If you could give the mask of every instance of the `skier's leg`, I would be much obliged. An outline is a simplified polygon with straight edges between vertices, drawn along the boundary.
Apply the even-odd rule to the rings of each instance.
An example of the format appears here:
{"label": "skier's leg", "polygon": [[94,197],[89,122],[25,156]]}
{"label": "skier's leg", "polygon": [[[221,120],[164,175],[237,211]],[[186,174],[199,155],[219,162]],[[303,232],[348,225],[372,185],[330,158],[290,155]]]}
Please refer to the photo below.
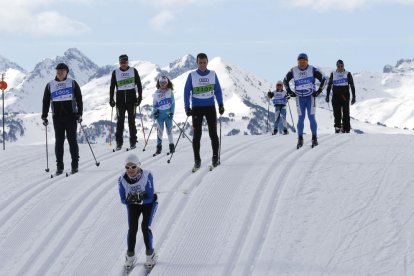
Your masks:
{"label": "skier's leg", "polygon": [[317,137],[317,125],[315,113],[316,113],[316,98],[312,96],[309,96],[306,107],[310,124],[311,131],[312,133],[312,137],[315,138]]}
{"label": "skier's leg", "polygon": [[130,136],[130,145],[135,145],[137,141],[137,130],[135,121],[136,113],[136,107],[134,104],[130,104],[132,105],[127,106],[128,117],[128,121]]}
{"label": "skier's leg", "polygon": [[334,126],[336,130],[339,129],[341,129],[342,125],[341,124],[342,117],[341,104],[339,100],[337,99],[333,99],[332,101],[332,105],[334,116]]}
{"label": "skier's leg", "polygon": [[129,226],[127,239],[128,251],[129,252],[135,252],[136,238],[136,237],[138,230],[138,223],[139,217],[141,213],[141,206],[139,205],[129,204],[128,206],[127,204],[128,216],[128,226]]}
{"label": "skier's leg", "polygon": [[79,156],[79,149],[77,141],[77,134],[76,136],[77,130],[77,122],[75,118],[73,118],[73,119],[67,122],[66,125],[66,134],[69,145],[72,163],[71,162],[72,169],[76,169],[78,168]]}
{"label": "skier's leg", "polygon": [[123,144],[123,134],[125,117],[125,113],[126,111],[125,106],[121,105],[117,105],[116,109],[117,121],[116,134],[115,134],[117,146],[119,145],[122,146]]}
{"label": "skier's leg", "polygon": [[62,119],[57,117],[53,117],[53,123],[55,134],[55,152],[57,167],[58,170],[63,170],[64,168],[63,160],[64,152],[65,129],[65,123]]}
{"label": "skier's leg", "polygon": [[296,101],[298,116],[297,128],[298,130],[298,137],[303,137],[304,122],[305,116],[306,102],[304,98],[302,97],[296,97]]}
{"label": "skier's leg", "polygon": [[284,106],[282,106],[280,112],[280,117],[279,128],[280,132],[287,130],[287,123],[286,116],[287,114],[286,105]]}
{"label": "skier's leg", "polygon": [[211,107],[207,107],[206,110],[206,118],[208,126],[209,134],[211,141],[213,156],[218,156],[219,146],[219,140],[217,132],[217,115],[216,111],[215,106]]}
{"label": "skier's leg", "polygon": [[153,236],[151,228],[152,222],[156,212],[158,206],[158,202],[154,201],[153,203],[149,204],[142,205],[142,211],[143,217],[141,225],[141,228],[145,245],[147,251],[153,250]]}
{"label": "skier's leg", "polygon": [[160,114],[156,121],[157,123],[157,145],[162,145],[162,141],[164,128],[164,123],[165,119],[163,115],[162,117],[162,114]]}
{"label": "skier's leg", "polygon": [[280,106],[276,106],[275,109],[275,117],[274,126],[273,133],[271,134],[276,134],[278,130],[278,126],[280,121]]}
{"label": "skier's leg", "polygon": [[165,120],[166,129],[168,138],[169,144],[173,144],[174,143],[173,138],[172,127],[173,125],[172,118],[168,118],[168,116]]}
{"label": "skier's leg", "polygon": [[194,159],[197,161],[201,160],[200,155],[200,142],[202,134],[202,130],[203,112],[201,108],[199,107],[194,107],[192,110],[192,114],[193,134],[193,145]]}
{"label": "skier's leg", "polygon": [[349,101],[346,101],[342,103],[343,117],[343,128],[344,132],[349,132],[351,127],[350,124],[350,115],[349,108],[350,110]]}

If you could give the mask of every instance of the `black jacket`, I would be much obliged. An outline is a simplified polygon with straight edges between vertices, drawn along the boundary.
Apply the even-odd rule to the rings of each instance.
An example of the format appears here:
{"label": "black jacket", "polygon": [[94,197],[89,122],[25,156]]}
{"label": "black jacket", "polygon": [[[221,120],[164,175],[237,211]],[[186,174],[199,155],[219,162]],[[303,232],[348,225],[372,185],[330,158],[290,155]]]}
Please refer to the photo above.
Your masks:
{"label": "black jacket", "polygon": [[[52,102],[52,111],[54,117],[63,117],[71,115],[78,114],[82,117],[83,111],[83,104],[81,91],[79,86],[77,82],[73,80],[74,95],[75,99],[68,101],[58,101]],[[42,118],[47,118],[51,102],[50,83],[48,83],[45,88],[44,92],[43,101],[42,114]],[[60,81],[56,78],[55,79],[56,81]]]}
{"label": "black jacket", "polygon": [[[116,98],[116,102],[117,106],[118,106],[123,103],[126,105],[131,105],[136,103],[137,101],[137,93],[136,89],[120,90],[118,90],[115,69],[112,74],[111,80],[110,91],[110,100],[115,98],[114,97],[115,88],[117,89]],[[136,68],[134,68],[135,82],[136,87],[137,85],[138,91],[138,97],[142,99],[142,86],[141,82],[140,77]],[[129,67],[124,71],[129,70],[130,67]],[[121,71],[123,71],[122,68]]]}
{"label": "black jacket", "polygon": [[333,85],[333,73],[331,73],[328,83],[327,88],[327,97],[329,97],[331,89],[331,87],[333,92],[332,99],[333,100],[349,101],[350,99],[349,87],[351,88],[352,94],[352,98],[355,98],[355,88],[353,79],[352,75],[349,71],[347,75],[348,86],[339,86]]}

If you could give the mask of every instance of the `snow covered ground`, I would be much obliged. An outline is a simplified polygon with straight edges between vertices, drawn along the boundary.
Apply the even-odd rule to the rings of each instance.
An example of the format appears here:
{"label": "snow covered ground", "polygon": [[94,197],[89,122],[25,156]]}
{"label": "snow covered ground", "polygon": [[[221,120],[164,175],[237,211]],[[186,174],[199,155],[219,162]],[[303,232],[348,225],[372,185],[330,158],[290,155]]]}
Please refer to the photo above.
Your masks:
{"label": "snow covered ground", "polygon": [[[143,153],[142,138],[135,153],[139,155],[145,168],[153,171],[156,190],[159,194],[159,206],[153,225],[155,248],[159,256],[159,262],[150,275],[384,275],[414,275],[414,135],[381,133],[366,127],[363,134],[332,134],[322,129],[319,147],[310,149],[310,134],[305,135],[305,146],[296,151],[296,135],[292,133],[286,136],[236,136],[222,137],[222,164],[211,172],[207,171],[211,160],[211,146],[206,132],[201,145],[202,168],[192,175],[192,149],[188,139],[181,139],[170,164],[167,164],[166,139],[162,156],[152,157],[155,146],[154,139]],[[44,170],[46,166],[44,145],[15,144],[0,153],[0,275],[121,275],[126,247],[127,220],[125,206],[120,203],[117,188],[117,178],[123,170],[124,160],[129,153],[125,151],[113,153],[108,145],[92,145],[100,165],[96,167],[88,145],[80,145],[80,173],[66,178],[62,176],[51,179]],[[145,259],[144,247],[140,231],[136,249],[139,264],[129,275],[146,275],[142,264]],[[49,167],[54,171],[53,145],[49,145]],[[68,144],[65,144],[65,161],[69,165]],[[355,122],[354,127],[363,128]]]}

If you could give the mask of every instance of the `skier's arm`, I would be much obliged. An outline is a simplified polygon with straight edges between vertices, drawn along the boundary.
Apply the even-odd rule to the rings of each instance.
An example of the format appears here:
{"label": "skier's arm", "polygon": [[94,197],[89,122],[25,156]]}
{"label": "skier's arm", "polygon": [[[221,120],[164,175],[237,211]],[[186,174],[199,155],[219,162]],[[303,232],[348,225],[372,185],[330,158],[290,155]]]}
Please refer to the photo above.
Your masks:
{"label": "skier's arm", "polygon": [[327,96],[325,97],[329,97],[330,93],[333,83],[333,74],[332,72],[328,81],[327,90]]}
{"label": "skier's arm", "polygon": [[291,79],[292,81],[293,77],[293,69],[291,69],[286,75],[283,81],[285,87],[287,92],[288,92],[288,94],[292,96],[296,96],[292,90],[291,89],[289,83]]}
{"label": "skier's arm", "polygon": [[50,102],[51,98],[50,93],[50,86],[51,85],[47,84],[44,91],[43,101],[42,112],[42,118],[47,118],[50,106]]}
{"label": "skier's arm", "polygon": [[351,73],[349,71],[347,76],[348,80],[348,83],[351,88],[352,96],[352,98],[356,99],[355,98],[355,88],[353,78]]}
{"label": "skier's arm", "polygon": [[114,93],[116,85],[116,77],[115,72],[114,70],[111,77],[110,92],[110,100],[113,99],[114,99]]}
{"label": "skier's arm", "polygon": [[222,92],[221,86],[218,79],[217,74],[215,74],[215,82],[214,91],[216,98],[217,101],[219,105],[223,105],[223,101]]}
{"label": "skier's arm", "polygon": [[316,68],[314,66],[314,77],[320,81],[320,85],[318,90],[322,91],[326,83],[326,79],[324,75]]}
{"label": "skier's arm", "polygon": [[190,95],[193,88],[192,83],[192,81],[191,74],[189,74],[185,85],[184,92],[184,105],[185,109],[186,109],[190,108]]}
{"label": "skier's arm", "polygon": [[81,117],[83,113],[83,103],[81,91],[80,87],[76,81],[74,81],[75,86],[74,91],[76,101],[78,112],[78,113]]}
{"label": "skier's arm", "polygon": [[120,197],[122,204],[126,204],[126,200],[125,189],[123,185],[122,184],[121,177],[119,177],[118,182],[118,188]]}
{"label": "skier's arm", "polygon": [[154,192],[154,186],[152,173],[149,173],[148,176],[147,182],[145,188],[146,193],[146,197],[143,201],[143,204],[147,204],[153,202]]}
{"label": "skier's arm", "polygon": [[136,68],[134,68],[135,79],[135,83],[138,89],[138,97],[142,99],[142,85],[140,77],[138,72]]}

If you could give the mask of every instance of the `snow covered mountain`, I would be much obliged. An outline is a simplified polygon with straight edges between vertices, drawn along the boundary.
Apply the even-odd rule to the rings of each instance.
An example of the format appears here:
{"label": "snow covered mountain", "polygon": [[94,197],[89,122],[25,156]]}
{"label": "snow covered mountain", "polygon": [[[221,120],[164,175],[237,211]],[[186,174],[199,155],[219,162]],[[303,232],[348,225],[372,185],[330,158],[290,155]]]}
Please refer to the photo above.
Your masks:
{"label": "snow covered mountain", "polygon": [[[8,133],[12,140],[21,139],[20,135],[27,135],[31,137],[43,137],[41,128],[27,127],[31,124],[39,125],[39,121],[43,91],[47,82],[54,78],[55,72],[54,68],[58,62],[68,63],[70,70],[69,76],[75,78],[81,86],[84,99],[84,122],[88,128],[91,141],[109,141],[109,131],[111,119],[111,109],[108,104],[109,98],[109,85],[111,73],[118,66],[116,64],[99,67],[77,49],[68,49],[62,57],[48,58],[37,64],[34,70],[29,73],[15,69],[9,69],[7,76],[13,78],[14,82],[6,94],[6,111],[9,115],[8,120],[19,126],[19,133]],[[376,125],[410,129],[414,129],[414,121],[411,107],[414,100],[413,94],[409,92],[414,80],[414,62],[410,60],[402,60],[397,62],[397,66],[386,66],[383,73],[374,73],[366,72],[354,73],[357,91],[357,103],[351,107],[351,114],[355,120]],[[225,59],[217,57],[210,60],[209,67],[217,72],[223,89],[225,112],[222,119],[222,127],[223,135],[247,135],[264,133],[266,129],[268,103],[266,99],[266,92],[272,87],[269,82]],[[184,112],[182,94],[188,72],[196,68],[195,58],[191,55],[187,55],[162,67],[147,61],[131,61],[130,65],[138,69],[144,89],[143,94],[144,98],[141,107],[142,116],[137,116],[137,125],[141,127],[141,117],[147,131],[153,126],[150,114],[152,99],[157,77],[162,74],[167,74],[172,80],[174,84],[176,101],[176,109],[175,120],[183,123],[186,117]],[[322,96],[318,100],[318,106],[324,109],[330,109]],[[294,101],[291,101],[293,119],[297,117]],[[327,76],[332,71],[328,68],[321,68]],[[270,105],[270,122],[273,121],[273,109]],[[7,61],[8,67],[21,68]],[[10,70],[16,70],[14,77],[10,74]],[[291,120],[289,120],[291,130],[293,130]],[[17,130],[11,127],[9,131]],[[333,122],[329,122],[330,129]],[[178,132],[176,126],[173,131]],[[319,126],[323,130],[324,126]]]}

